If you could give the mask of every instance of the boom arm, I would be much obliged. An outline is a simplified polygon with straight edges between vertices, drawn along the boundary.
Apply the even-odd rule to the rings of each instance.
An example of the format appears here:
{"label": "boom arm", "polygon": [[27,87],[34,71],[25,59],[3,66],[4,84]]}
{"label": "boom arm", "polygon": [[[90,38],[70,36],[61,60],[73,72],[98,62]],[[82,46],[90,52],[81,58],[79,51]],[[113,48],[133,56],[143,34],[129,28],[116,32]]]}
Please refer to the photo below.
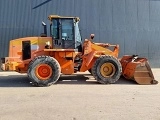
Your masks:
{"label": "boom arm", "polygon": [[[91,39],[87,40],[89,39],[85,39],[85,41],[83,45],[83,54],[82,58],[83,60],[82,65],[80,71],[83,72],[90,69],[93,65],[97,57],[99,57],[103,55],[109,55],[113,56],[117,58],[119,53],[119,45],[109,45],[107,42],[106,44],[100,43],[95,43],[91,42]],[[110,46],[114,46],[114,50],[113,51],[105,47],[109,47]]]}

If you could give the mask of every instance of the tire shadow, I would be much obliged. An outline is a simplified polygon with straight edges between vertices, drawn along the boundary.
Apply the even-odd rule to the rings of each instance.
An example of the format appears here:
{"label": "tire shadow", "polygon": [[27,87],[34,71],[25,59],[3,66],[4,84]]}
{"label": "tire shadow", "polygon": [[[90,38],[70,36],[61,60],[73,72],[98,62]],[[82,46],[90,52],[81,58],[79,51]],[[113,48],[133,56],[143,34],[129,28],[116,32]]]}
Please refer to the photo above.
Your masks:
{"label": "tire shadow", "polygon": [[32,85],[31,85],[29,80],[28,79],[27,75],[9,75],[7,76],[0,76],[0,87],[32,87]]}
{"label": "tire shadow", "polygon": [[[75,75],[62,75],[57,83],[58,84],[74,84],[72,85],[76,84],[80,84],[81,86],[81,84],[94,85],[103,85],[101,84],[95,80],[95,78],[90,74],[83,74],[81,75],[77,74],[73,74]],[[134,81],[125,79],[123,76],[114,84],[110,84],[113,85],[120,85],[118,84],[125,85],[136,85],[138,84]]]}
{"label": "tire shadow", "polygon": [[[93,76],[89,74],[74,74],[72,75],[61,75],[57,83],[55,84],[58,85],[76,85],[74,84],[79,85],[103,85],[101,84],[95,80]],[[17,74],[19,75],[16,74],[12,75],[0,75],[0,87],[34,87],[30,82],[27,76],[28,75]],[[137,85],[137,83],[133,81],[129,80],[124,79],[126,78],[121,77],[115,84],[110,84],[113,85],[120,85],[118,84],[125,85]]]}

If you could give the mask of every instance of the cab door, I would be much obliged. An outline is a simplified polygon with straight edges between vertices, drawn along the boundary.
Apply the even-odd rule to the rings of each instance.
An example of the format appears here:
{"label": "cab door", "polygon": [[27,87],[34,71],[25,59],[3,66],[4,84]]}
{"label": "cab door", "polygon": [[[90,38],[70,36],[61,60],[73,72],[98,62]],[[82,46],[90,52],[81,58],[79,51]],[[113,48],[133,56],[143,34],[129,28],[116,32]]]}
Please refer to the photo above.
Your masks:
{"label": "cab door", "polygon": [[74,28],[74,23],[73,18],[64,18],[66,19],[61,19],[61,26],[62,24],[61,31],[61,35],[62,39],[63,49],[75,49],[75,43]]}
{"label": "cab door", "polygon": [[53,28],[51,28],[51,33],[53,40],[53,44],[54,48],[59,49],[57,48],[61,49],[62,48],[62,44],[61,33],[61,23],[59,22],[62,22],[58,19],[53,19],[52,23],[53,22],[52,24]]}
{"label": "cab door", "polygon": [[52,23],[53,29],[52,31],[51,29],[51,33],[53,38],[53,44],[54,48],[59,49],[75,49],[75,38],[74,33],[75,35],[74,30],[74,23],[73,18],[56,18],[58,19],[53,19]]}

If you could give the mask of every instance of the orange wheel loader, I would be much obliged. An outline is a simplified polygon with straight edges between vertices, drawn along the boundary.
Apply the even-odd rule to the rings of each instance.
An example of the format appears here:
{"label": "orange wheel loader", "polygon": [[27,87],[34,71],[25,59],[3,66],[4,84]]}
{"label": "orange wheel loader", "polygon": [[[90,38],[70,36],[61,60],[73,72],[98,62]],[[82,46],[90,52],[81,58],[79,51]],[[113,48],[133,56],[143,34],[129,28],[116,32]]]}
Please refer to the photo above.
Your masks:
{"label": "orange wheel loader", "polygon": [[[154,79],[153,75],[149,66],[146,59],[140,60],[136,63],[135,61],[131,60],[131,57],[125,56],[119,61],[118,57],[119,51],[119,45],[113,45],[106,43],[93,43],[94,34],[91,34],[90,39],[85,39],[83,45],[78,24],[80,20],[79,17],[67,17],[55,15],[51,15],[47,18],[50,20],[50,37],[47,37],[46,32],[47,34],[46,26],[43,22],[44,29],[44,33],[39,37],[28,37],[16,39],[10,41],[9,50],[9,57],[2,58],[2,63],[1,68],[5,71],[16,71],[20,73],[27,73],[29,80],[31,80],[32,84],[36,86],[48,86],[56,83],[58,80],[61,74],[65,74],[69,75],[73,74],[77,72],[81,72],[90,71],[91,73],[98,82],[104,84],[109,84],[116,83],[119,79],[121,75],[124,75],[127,79],[131,79],[135,80],[138,84],[154,84],[158,83]],[[141,69],[141,64],[150,69]]]}

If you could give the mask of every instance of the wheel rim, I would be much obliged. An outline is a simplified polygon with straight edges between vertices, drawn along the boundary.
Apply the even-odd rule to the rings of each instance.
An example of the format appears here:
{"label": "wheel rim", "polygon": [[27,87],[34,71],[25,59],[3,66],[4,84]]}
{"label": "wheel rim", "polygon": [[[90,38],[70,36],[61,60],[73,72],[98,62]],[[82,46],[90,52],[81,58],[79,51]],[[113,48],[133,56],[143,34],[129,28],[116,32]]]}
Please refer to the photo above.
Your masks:
{"label": "wheel rim", "polygon": [[101,66],[100,71],[102,76],[105,77],[111,77],[115,74],[116,70],[114,65],[111,63],[105,63]]}
{"label": "wheel rim", "polygon": [[41,80],[46,80],[50,78],[52,74],[52,68],[47,64],[41,64],[37,66],[35,72],[36,77],[40,79]]}

